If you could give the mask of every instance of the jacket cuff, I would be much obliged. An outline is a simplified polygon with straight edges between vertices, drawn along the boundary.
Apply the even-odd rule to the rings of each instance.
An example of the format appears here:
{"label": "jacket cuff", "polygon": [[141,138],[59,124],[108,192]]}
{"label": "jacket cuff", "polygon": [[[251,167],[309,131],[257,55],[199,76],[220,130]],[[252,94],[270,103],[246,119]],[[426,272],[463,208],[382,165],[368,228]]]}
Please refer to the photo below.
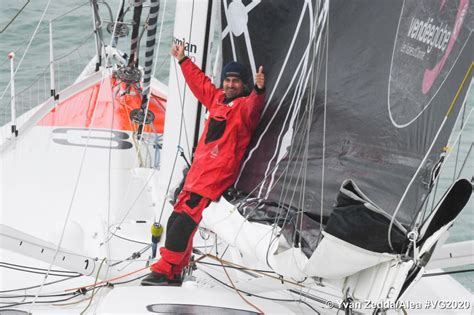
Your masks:
{"label": "jacket cuff", "polygon": [[185,61],[188,59],[190,59],[186,56],[179,61],[178,62],[180,65]]}
{"label": "jacket cuff", "polygon": [[254,85],[254,90],[255,90],[257,94],[261,94],[265,93],[266,90],[264,86],[262,89],[258,88],[258,86],[256,85]]}

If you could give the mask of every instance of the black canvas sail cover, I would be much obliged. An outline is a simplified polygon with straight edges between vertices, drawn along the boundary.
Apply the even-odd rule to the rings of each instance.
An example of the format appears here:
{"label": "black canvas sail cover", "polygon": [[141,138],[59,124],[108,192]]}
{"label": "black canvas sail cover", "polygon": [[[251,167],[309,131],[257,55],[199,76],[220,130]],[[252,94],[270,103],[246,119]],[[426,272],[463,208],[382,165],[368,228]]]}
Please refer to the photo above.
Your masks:
{"label": "black canvas sail cover", "polygon": [[[473,50],[473,1],[418,0],[302,1],[224,1],[222,7],[223,51],[224,63],[235,60],[247,65],[254,74],[259,65],[263,65],[266,76],[267,102],[260,124],[245,158],[236,188],[252,197],[242,211],[251,219],[291,226],[295,244],[301,241],[305,253],[310,254],[318,243],[320,219],[325,225],[332,214],[343,181],[350,180],[389,219],[380,221],[387,226],[397,209],[395,227],[408,228],[413,222],[430,189],[433,168],[439,160],[460,110],[472,75],[467,78],[467,82],[449,113],[450,106],[472,62]],[[357,230],[357,222],[347,228]],[[370,234],[370,225],[362,227]]]}

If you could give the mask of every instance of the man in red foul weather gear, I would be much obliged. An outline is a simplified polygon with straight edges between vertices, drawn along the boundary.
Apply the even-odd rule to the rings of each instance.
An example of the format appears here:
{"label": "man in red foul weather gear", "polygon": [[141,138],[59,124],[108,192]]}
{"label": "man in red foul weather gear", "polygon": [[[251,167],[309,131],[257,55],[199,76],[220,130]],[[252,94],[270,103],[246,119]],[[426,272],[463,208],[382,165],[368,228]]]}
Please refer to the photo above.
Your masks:
{"label": "man in red foul weather gear", "polygon": [[160,249],[161,259],[150,267],[151,273],[142,280],[142,285],[153,285],[180,284],[182,269],[188,265],[192,250],[192,242],[194,234],[201,219],[203,210],[208,206],[210,202],[218,199],[224,191],[234,184],[239,172],[241,162],[252,135],[259,121],[265,98],[265,80],[262,65],[255,76],[255,85],[253,90],[247,97],[245,84],[248,78],[246,68],[238,62],[231,62],[224,66],[222,73],[222,89],[216,88],[209,78],[188,58],[184,54],[184,46],[178,45],[172,47],[171,54],[179,61],[185,80],[195,96],[209,110],[209,117],[205,123],[204,129],[195,152],[193,162],[185,180],[183,188],[179,195],[167,224],[165,246]]}

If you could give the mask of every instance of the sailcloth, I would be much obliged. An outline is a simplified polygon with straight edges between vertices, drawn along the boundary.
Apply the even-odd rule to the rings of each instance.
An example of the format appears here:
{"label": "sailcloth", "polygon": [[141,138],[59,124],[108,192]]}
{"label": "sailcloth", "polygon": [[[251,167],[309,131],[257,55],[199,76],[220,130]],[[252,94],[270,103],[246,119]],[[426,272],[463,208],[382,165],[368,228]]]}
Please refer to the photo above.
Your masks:
{"label": "sailcloth", "polygon": [[[222,12],[224,62],[235,60],[248,65],[254,73],[258,65],[263,65],[266,73],[267,103],[260,123],[242,166],[241,174],[235,186],[245,198],[239,209],[248,220],[278,225],[292,246],[300,247],[309,258],[322,237],[321,229],[330,219],[343,183],[349,179],[376,210],[388,232],[391,218],[395,215],[392,233],[401,233],[402,238],[413,223],[432,186],[433,169],[440,159],[464,99],[466,88],[460,90],[459,98],[453,102],[458,89],[471,66],[473,46],[472,34],[474,5],[470,0],[446,1],[351,1],[255,1],[245,4],[238,1],[224,1]],[[359,225],[346,217],[347,233],[362,230],[370,236],[370,224]],[[390,246],[386,234],[381,241],[387,243],[387,252],[396,253],[402,249]]]}

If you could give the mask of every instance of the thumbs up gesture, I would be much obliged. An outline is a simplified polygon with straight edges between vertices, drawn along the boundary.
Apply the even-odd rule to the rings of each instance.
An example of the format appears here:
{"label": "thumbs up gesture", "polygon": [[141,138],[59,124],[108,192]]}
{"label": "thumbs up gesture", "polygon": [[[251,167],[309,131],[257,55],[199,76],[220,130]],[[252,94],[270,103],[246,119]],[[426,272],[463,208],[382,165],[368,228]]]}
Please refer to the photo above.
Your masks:
{"label": "thumbs up gesture", "polygon": [[258,88],[259,89],[263,89],[265,86],[265,76],[263,70],[263,66],[260,66],[255,76],[255,84]]}

